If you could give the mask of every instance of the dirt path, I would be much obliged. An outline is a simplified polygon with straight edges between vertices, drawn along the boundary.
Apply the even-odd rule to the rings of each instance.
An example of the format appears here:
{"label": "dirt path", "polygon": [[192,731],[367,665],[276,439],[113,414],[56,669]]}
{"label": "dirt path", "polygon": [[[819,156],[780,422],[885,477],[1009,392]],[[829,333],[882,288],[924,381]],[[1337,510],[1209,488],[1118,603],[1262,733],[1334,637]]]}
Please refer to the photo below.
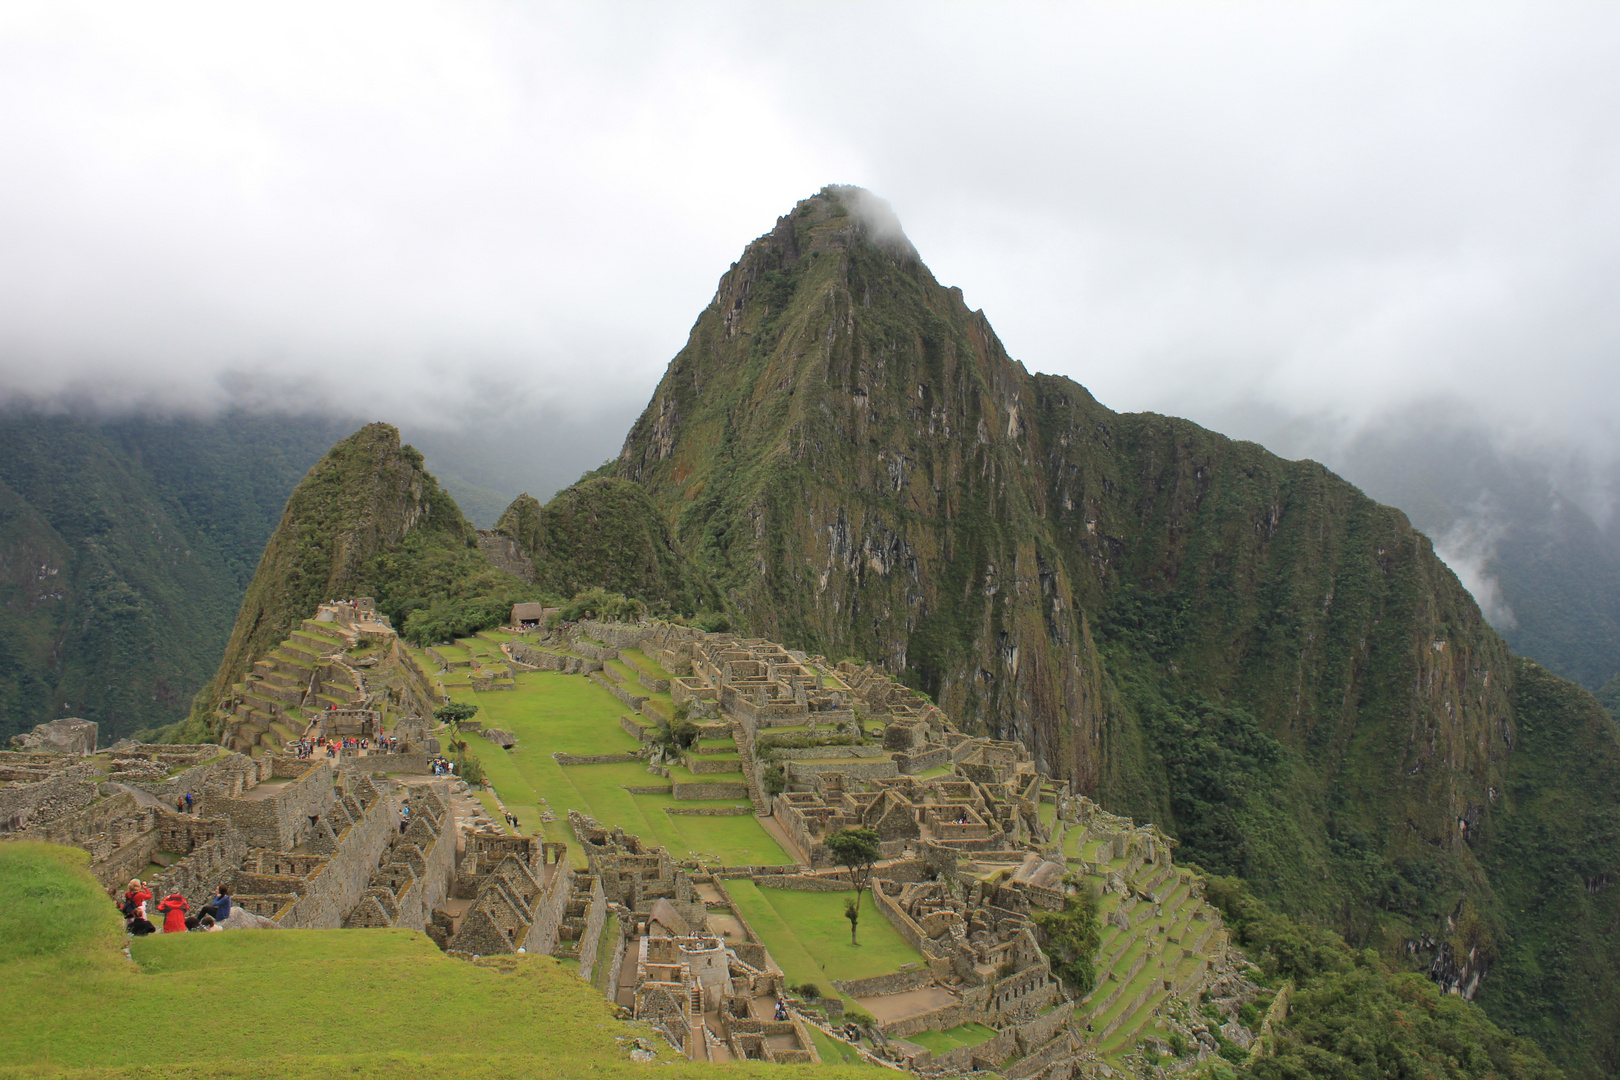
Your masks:
{"label": "dirt path", "polygon": [[861,1007],[880,1023],[888,1023],[957,1003],[957,995],[941,987],[933,986],[903,993],[870,997],[855,998]]}

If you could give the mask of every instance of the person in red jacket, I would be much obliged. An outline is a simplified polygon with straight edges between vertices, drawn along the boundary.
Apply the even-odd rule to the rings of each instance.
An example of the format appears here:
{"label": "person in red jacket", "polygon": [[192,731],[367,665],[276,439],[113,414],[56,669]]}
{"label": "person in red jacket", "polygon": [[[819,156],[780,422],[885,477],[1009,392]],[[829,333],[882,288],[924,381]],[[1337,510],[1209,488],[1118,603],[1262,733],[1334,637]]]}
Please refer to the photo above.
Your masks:
{"label": "person in red jacket", "polygon": [[174,893],[165,898],[158,908],[158,912],[165,915],[162,933],[183,933],[187,931],[185,920],[188,909],[188,904],[184,897],[178,893]]}
{"label": "person in red jacket", "polygon": [[126,919],[135,917],[137,907],[152,899],[152,892],[137,878],[131,880],[124,894],[121,909]]}

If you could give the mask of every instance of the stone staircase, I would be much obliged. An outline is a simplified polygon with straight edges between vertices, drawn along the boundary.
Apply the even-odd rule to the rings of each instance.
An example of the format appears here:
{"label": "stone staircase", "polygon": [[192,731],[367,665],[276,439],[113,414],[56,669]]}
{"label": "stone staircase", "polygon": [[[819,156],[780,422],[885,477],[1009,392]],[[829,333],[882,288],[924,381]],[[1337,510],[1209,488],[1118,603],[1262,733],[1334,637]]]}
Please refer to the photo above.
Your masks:
{"label": "stone staircase", "polygon": [[750,801],[753,806],[756,817],[769,817],[771,813],[769,801],[763,788],[755,755],[754,736],[748,725],[734,718],[729,724],[740,760],[740,765],[747,787]]}

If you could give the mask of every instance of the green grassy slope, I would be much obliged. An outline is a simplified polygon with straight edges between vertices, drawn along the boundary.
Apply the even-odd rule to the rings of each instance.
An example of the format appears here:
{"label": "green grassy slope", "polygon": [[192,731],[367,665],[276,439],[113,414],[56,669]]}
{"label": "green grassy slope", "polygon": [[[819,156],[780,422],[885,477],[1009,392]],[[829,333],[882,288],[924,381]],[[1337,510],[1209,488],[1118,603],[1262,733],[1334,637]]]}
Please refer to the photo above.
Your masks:
{"label": "green grassy slope", "polygon": [[[6,988],[6,1007],[0,1015],[0,1076],[327,1077],[402,1073],[424,1078],[645,1076],[647,1067],[629,1062],[621,1038],[647,1034],[644,1029],[615,1022],[605,999],[550,957],[511,957],[495,969],[444,957],[424,935],[409,931],[275,931],[153,936],[133,942],[127,961],[117,914],[86,870],[84,852],[35,844],[2,844],[0,848],[0,981]],[[837,1077],[843,1072],[739,1063],[719,1075]],[[657,1074],[675,1077],[717,1076],[713,1066],[691,1066],[665,1047]]]}
{"label": "green grassy slope", "polygon": [[748,920],[792,985],[814,982],[825,995],[836,992],[830,981],[870,978],[894,972],[903,964],[923,964],[923,958],[876,909],[870,895],[864,896],[857,944],[852,944],[844,906],[850,894],[838,892],[815,892],[759,887],[746,878],[727,881],[727,887],[741,915]]}
{"label": "green grassy slope", "polygon": [[[670,783],[638,762],[560,766],[552,753],[582,756],[627,753],[640,746],[619,724],[625,705],[587,677],[548,672],[520,672],[513,690],[475,692],[462,677],[447,677],[443,686],[453,699],[479,705],[479,723],[513,732],[518,738],[518,748],[508,752],[482,739],[471,742],[503,802],[518,816],[526,831],[539,826],[539,801],[544,798],[557,819],[545,828],[549,837],[570,843],[571,852],[583,866],[583,857],[566,826],[566,811],[574,808],[610,826],[618,825],[649,843],[665,847],[676,859],[699,858],[711,865],[782,865],[792,861],[751,813],[734,816],[693,816],[665,814],[666,808],[700,809],[729,804],[675,799],[669,794],[630,793],[628,787],[654,787]],[[487,648],[487,644],[473,640],[462,644]],[[745,797],[730,804],[748,805]],[[432,662],[420,654],[429,671]]]}

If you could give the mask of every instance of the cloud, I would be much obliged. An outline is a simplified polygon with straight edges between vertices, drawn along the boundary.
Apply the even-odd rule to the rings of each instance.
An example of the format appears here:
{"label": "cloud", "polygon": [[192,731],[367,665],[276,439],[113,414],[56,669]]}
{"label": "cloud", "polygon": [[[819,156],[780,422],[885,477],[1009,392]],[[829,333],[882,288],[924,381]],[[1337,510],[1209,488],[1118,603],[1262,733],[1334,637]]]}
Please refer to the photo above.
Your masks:
{"label": "cloud", "polygon": [[[1612,464],[1620,446],[1620,202],[1620,10],[1610,6],[1211,5],[733,4],[415,4],[11,4],[0,19],[0,394],[45,403],[194,410],[267,402],[367,414],[447,429],[541,415],[619,416],[643,403],[730,261],[797,201],[831,182],[858,183],[888,202],[941,282],[960,285],[1029,368],[1074,376],[1114,408],[1172,411],[1206,421],[1247,409],[1360,429],[1419,402],[1450,400],[1500,436]],[[623,435],[602,424],[579,454],[605,459]]]}
{"label": "cloud", "polygon": [[1474,505],[1468,515],[1460,518],[1434,540],[1435,552],[1453,571],[1478,604],[1487,621],[1499,631],[1505,632],[1516,628],[1518,623],[1512,608],[1503,597],[1500,582],[1492,570],[1498,547],[1508,528],[1491,507],[1482,502]]}

